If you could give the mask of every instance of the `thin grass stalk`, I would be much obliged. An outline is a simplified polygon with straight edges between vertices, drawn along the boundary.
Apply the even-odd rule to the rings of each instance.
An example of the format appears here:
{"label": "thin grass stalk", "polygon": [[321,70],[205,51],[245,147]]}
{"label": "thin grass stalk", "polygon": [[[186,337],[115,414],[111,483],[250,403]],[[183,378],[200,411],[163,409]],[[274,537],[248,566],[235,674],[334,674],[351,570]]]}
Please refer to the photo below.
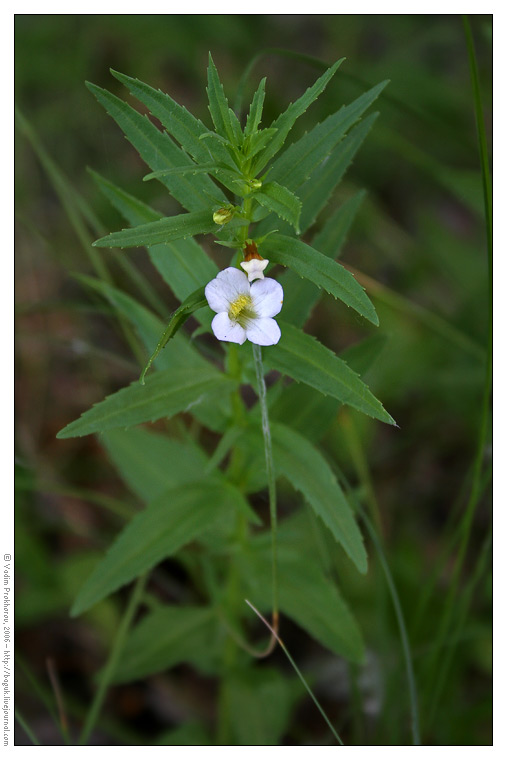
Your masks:
{"label": "thin grass stalk", "polygon": [[270,631],[272,635],[277,641],[284,652],[299,678],[310,696],[317,707],[338,743],[342,746],[344,746],[343,742],[333,726],[324,710],[304,677],[293,659],[279,635],[249,600],[245,599],[246,604],[253,610]]}
{"label": "thin grass stalk", "polygon": [[421,745],[419,713],[417,693],[411,650],[405,621],[399,597],[397,591],[382,545],[372,524],[367,516],[361,508],[360,513],[378,553],[379,560],[382,566],[393,604],[398,625],[402,646],[408,685],[411,717],[411,729],[413,745]]}
{"label": "thin grass stalk", "polygon": [[79,745],[86,745],[97,720],[99,713],[101,709],[109,686],[120,658],[125,640],[139,603],[148,577],[147,572],[137,579],[126,610],[118,628],[115,639],[98,688],[96,694],[86,718],[86,720],[79,739]]}
{"label": "thin grass stalk", "polygon": [[453,628],[453,637],[448,642],[448,646],[443,648],[441,657],[439,661],[439,669],[437,679],[432,691],[432,702],[428,714],[428,724],[430,727],[433,723],[441,695],[443,689],[450,669],[456,646],[460,640],[461,635],[467,616],[474,592],[483,575],[491,546],[492,538],[492,529],[491,526],[489,532],[485,539],[472,577],[460,598],[460,607],[457,613],[457,620]]}
{"label": "thin grass stalk", "polygon": [[490,401],[492,377],[492,325],[493,321],[492,306],[492,290],[493,284],[492,261],[492,200],[491,183],[485,127],[477,65],[473,40],[468,17],[464,15],[463,20],[469,57],[474,99],[475,116],[477,126],[486,222],[486,231],[488,255],[488,281],[489,285],[487,357],[479,432],[476,453],[474,461],[473,482],[469,501],[464,514],[462,524],[462,541],[455,571],[456,578],[461,570],[468,546],[473,519],[480,497],[481,477],[484,453],[487,442],[490,413]]}
{"label": "thin grass stalk", "polygon": [[[113,279],[102,257],[92,245],[92,241],[82,215],[82,208],[84,203],[77,192],[69,183],[56,164],[46,151],[33,128],[16,107],[16,118],[19,128],[30,144],[46,172],[61,203],[71,225],[75,232],[78,239],[96,274],[100,280],[113,286]],[[144,360],[144,351],[140,348],[138,340],[130,326],[122,315],[118,313],[117,318],[124,336],[138,361],[142,364]],[[133,266],[126,262],[125,267],[131,270]]]}
{"label": "thin grass stalk", "polygon": [[492,221],[491,186],[485,129],[476,58],[473,39],[468,18],[464,16],[463,21],[469,58],[474,100],[474,108],[477,127],[486,221],[486,232],[488,255],[488,278],[489,282],[487,355],[481,409],[481,414],[475,454],[473,463],[471,492],[462,519],[458,528],[461,538],[457,556],[454,566],[445,609],[437,636],[437,645],[428,668],[429,676],[441,680],[441,674],[439,658],[441,650],[449,634],[455,610],[459,584],[468,548],[474,518],[482,493],[481,487],[484,453],[487,445],[490,416],[490,401],[492,377]]}
{"label": "thin grass stalk", "polygon": [[261,412],[262,428],[264,444],[269,500],[272,546],[272,572],[273,594],[273,628],[278,632],[279,601],[278,584],[277,532],[277,505],[276,482],[272,449],[271,431],[269,421],[266,387],[264,376],[261,346],[252,343],[258,391],[258,395]]}
{"label": "thin grass stalk", "polygon": [[15,709],[15,718],[21,726],[25,732],[32,743],[32,744],[37,746],[41,746],[41,744],[28,724],[20,712],[16,707]]}
{"label": "thin grass stalk", "polygon": [[348,497],[355,507],[361,518],[364,522],[376,549],[384,573],[394,609],[398,625],[402,647],[408,687],[411,718],[411,729],[413,745],[421,745],[419,710],[416,684],[411,649],[406,625],[399,597],[380,538],[362,506],[354,494],[345,476],[340,471],[340,478],[344,483]]}
{"label": "thin grass stalk", "polygon": [[63,696],[54,661],[52,658],[46,658],[46,664],[53,691],[57,705],[59,717],[59,723],[64,740],[66,745],[70,744],[71,739],[69,731],[69,727],[64,702]]}

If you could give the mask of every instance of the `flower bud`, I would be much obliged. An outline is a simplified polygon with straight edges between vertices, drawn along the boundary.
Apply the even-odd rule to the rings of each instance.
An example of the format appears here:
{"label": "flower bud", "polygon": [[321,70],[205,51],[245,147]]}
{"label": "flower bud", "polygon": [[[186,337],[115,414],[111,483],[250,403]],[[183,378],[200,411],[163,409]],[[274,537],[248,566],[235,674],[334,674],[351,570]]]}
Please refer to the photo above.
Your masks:
{"label": "flower bud", "polygon": [[230,222],[234,214],[235,210],[233,206],[228,206],[219,209],[213,213],[213,220],[216,224],[221,225],[228,224],[226,223]]}

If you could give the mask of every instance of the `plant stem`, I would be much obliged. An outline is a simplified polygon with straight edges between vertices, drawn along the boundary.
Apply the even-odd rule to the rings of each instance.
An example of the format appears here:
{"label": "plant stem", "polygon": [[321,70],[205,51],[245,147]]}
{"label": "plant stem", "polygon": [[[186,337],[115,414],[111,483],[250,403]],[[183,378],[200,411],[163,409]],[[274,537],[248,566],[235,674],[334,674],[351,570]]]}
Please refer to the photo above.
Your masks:
{"label": "plant stem", "polygon": [[137,579],[130,599],[124,615],[118,629],[109,658],[104,669],[100,683],[89,711],[79,739],[79,745],[86,745],[90,735],[94,727],[105,697],[107,690],[112,679],[122,652],[124,642],[134,616],[147,580],[148,574],[146,573]]}
{"label": "plant stem", "polygon": [[406,671],[409,693],[411,716],[411,725],[413,745],[421,745],[417,692],[410,645],[404,617],[396,587],[379,538],[374,528],[366,514],[361,509],[361,515],[377,551],[380,562],[382,566],[393,604],[400,634]]}
{"label": "plant stem", "polygon": [[441,650],[449,633],[455,610],[459,583],[466,556],[474,518],[482,492],[482,476],[484,453],[487,445],[490,420],[490,402],[492,375],[492,232],[491,181],[490,177],[484,121],[475,53],[472,35],[468,18],[464,15],[463,20],[469,57],[474,99],[475,113],[478,136],[486,221],[486,232],[488,255],[488,274],[489,284],[487,356],[481,407],[481,415],[472,472],[472,484],[469,498],[458,529],[461,535],[461,539],[456,560],[454,566],[444,614],[438,631],[435,650],[428,667],[429,677],[441,679],[441,675],[439,659]]}
{"label": "plant stem", "polygon": [[32,743],[33,745],[40,746],[40,743],[35,735],[21,714],[17,708],[15,708],[15,717],[16,719],[23,729]]}
{"label": "plant stem", "polygon": [[262,428],[264,443],[266,467],[268,482],[268,487],[272,545],[272,568],[273,590],[273,627],[278,631],[278,617],[279,611],[278,588],[277,530],[277,505],[276,484],[272,448],[271,434],[268,411],[266,388],[264,377],[261,347],[252,343],[258,389],[259,402],[261,410]]}
{"label": "plant stem", "polygon": [[267,621],[255,607],[252,603],[245,599],[245,601],[248,605],[258,616],[270,631],[284,652],[299,678],[323,717],[338,743],[343,746],[343,742],[331,723],[324,710],[321,706],[307,682],[277,632]]}
{"label": "plant stem", "polygon": [[432,726],[441,694],[450,668],[456,645],[460,640],[461,633],[465,623],[469,607],[471,603],[474,591],[484,572],[491,545],[492,537],[492,528],[491,528],[484,542],[472,577],[460,598],[460,604],[457,611],[455,623],[453,627],[453,637],[448,640],[448,648],[442,650],[442,656],[439,660],[439,666],[437,678],[431,692],[432,702],[428,715],[428,725]]}
{"label": "plant stem", "polygon": [[354,495],[350,485],[344,475],[340,472],[340,478],[344,483],[348,497],[354,504],[366,527],[375,546],[386,580],[397,620],[405,663],[406,674],[408,686],[411,716],[411,726],[413,745],[421,745],[419,713],[416,684],[411,651],[407,630],[402,608],[395,584],[383,548],[382,543],[372,523],[369,519],[361,505]]}

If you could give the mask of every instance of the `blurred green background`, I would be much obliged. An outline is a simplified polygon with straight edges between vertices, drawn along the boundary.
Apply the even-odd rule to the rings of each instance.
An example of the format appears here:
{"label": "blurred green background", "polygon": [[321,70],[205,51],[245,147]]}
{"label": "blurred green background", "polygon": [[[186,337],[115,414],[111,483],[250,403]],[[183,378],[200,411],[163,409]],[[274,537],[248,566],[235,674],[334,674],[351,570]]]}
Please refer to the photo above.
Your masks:
{"label": "blurred green background", "polygon": [[[460,16],[398,15],[124,15],[17,15],[15,27],[16,102],[43,147],[99,219],[105,231],[121,228],[121,221],[95,187],[87,166],[168,214],[177,210],[158,183],[141,183],[147,168],[83,84],[86,79],[134,102],[109,72],[110,67],[160,88],[209,124],[204,79],[210,50],[231,101],[247,63],[264,50],[247,82],[247,101],[261,76],[268,76],[264,126],[305,90],[320,72],[309,60],[287,57],[268,49],[281,48],[328,63],[347,56],[335,79],[298,125],[294,136],[385,78],[391,82],[373,108],[381,114],[340,187],[332,207],[362,188],[368,190],[342,255],[367,289],[379,313],[380,328],[374,333],[330,299],[322,299],[307,329],[337,352],[372,334],[384,336],[385,346],[365,379],[400,425],[395,430],[348,413],[327,434],[324,446],[354,484],[362,484],[377,505],[387,557],[400,595],[414,655],[424,744],[491,744],[491,624],[490,495],[487,480],[475,517],[450,636],[433,660],[435,633],[445,612],[459,525],[466,504],[480,420],[486,353],[488,300],[486,237],[472,91],[464,30]],[[138,368],[111,314],[73,276],[91,271],[89,260],[52,182],[24,132],[16,132],[16,408],[17,430],[16,573],[17,703],[43,744],[59,743],[48,709],[56,709],[48,671],[48,658],[54,662],[71,722],[79,722],[93,692],[93,675],[101,665],[123,604],[121,593],[75,621],[67,616],[71,599],[119,524],[113,508],[129,497],[94,437],[57,442],[55,433],[92,404],[130,381]],[[367,579],[349,577],[343,591],[364,632],[369,654],[364,668],[356,674],[292,625],[283,637],[349,744],[402,744],[410,741],[405,680],[397,626],[378,561],[373,554]],[[162,676],[112,689],[95,744],[150,744],[191,716],[211,717],[217,686],[182,666]],[[492,17],[471,16],[488,133],[491,121]],[[326,728],[308,702],[295,706],[281,744],[319,744]],[[128,252],[171,311],[175,303],[140,248]],[[133,289],[120,265],[111,258],[111,270],[118,285]],[[436,695],[435,681],[445,659],[447,677]],[[20,730],[17,743],[29,743]]]}

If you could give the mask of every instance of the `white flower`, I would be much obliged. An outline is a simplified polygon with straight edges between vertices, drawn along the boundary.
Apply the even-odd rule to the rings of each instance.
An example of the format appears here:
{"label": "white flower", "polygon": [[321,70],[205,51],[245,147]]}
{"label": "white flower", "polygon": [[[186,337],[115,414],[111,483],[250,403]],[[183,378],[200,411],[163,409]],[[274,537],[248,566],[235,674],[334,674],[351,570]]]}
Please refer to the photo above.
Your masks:
{"label": "white flower", "polygon": [[240,265],[244,270],[247,273],[249,282],[251,282],[256,279],[264,279],[264,275],[263,272],[269,263],[269,260],[265,259],[257,259],[253,258],[248,261],[244,261],[240,262]]}
{"label": "white flower", "polygon": [[216,337],[220,340],[243,344],[247,339],[256,344],[265,346],[277,344],[282,332],[273,317],[281,311],[283,300],[283,290],[280,284],[272,278],[259,279],[250,285],[247,276],[237,268],[230,267],[218,273],[216,278],[206,285],[205,294],[210,308],[217,313],[212,322],[212,329]]}

